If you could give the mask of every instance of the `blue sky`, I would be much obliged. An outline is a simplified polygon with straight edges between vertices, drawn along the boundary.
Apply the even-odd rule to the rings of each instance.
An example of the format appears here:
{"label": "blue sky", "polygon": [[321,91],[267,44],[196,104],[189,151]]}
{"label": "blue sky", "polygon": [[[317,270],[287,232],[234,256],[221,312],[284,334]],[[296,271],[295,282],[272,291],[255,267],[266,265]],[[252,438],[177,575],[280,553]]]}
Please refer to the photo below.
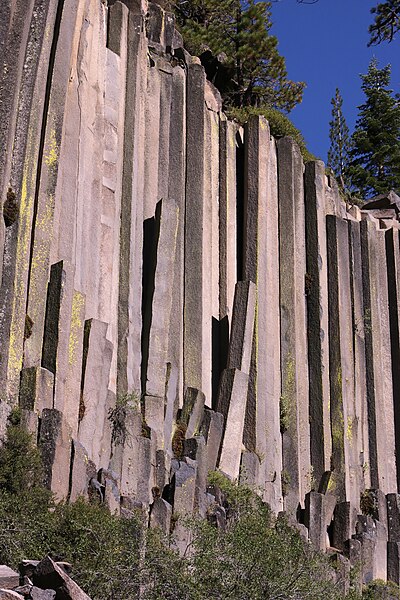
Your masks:
{"label": "blue sky", "polygon": [[374,56],[378,59],[380,67],[390,63],[392,67],[391,88],[400,93],[400,34],[391,42],[368,48],[368,27],[372,20],[369,9],[376,5],[378,0],[320,0],[314,4],[299,4],[294,0],[280,0],[272,4],[272,16],[273,26],[271,32],[278,37],[280,53],[286,58],[289,79],[307,82],[307,88],[304,93],[303,102],[288,115],[302,132],[308,144],[309,150],[325,161],[329,147],[329,122],[331,118],[331,100],[338,86],[343,96],[343,110],[351,132],[357,117],[357,107],[364,101],[359,74],[367,72],[370,60]]}

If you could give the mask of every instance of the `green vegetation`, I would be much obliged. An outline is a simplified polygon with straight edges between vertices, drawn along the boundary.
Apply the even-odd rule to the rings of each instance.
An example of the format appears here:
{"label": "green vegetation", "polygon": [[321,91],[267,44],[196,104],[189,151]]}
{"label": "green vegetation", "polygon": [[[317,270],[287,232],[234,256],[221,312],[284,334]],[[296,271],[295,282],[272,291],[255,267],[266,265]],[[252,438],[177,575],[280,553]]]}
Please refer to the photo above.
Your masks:
{"label": "green vegetation", "polygon": [[298,145],[304,161],[307,162],[318,159],[313,154],[308,151],[303,135],[295,126],[285,114],[274,108],[263,107],[265,108],[247,107],[249,108],[231,108],[227,110],[228,117],[237,121],[242,124],[246,122],[251,115],[257,115],[264,116],[269,123],[271,134],[277,139],[288,136],[295,140]]}
{"label": "green vegetation", "polygon": [[394,190],[400,194],[400,108],[399,97],[389,88],[391,73],[390,64],[379,70],[377,60],[373,58],[366,75],[361,75],[363,91],[365,95],[365,102],[359,108],[359,114],[354,131],[351,137],[342,112],[342,100],[338,88],[332,103],[332,120],[330,124],[330,134],[331,144],[328,156],[328,165],[332,170],[338,182],[341,192],[349,202],[360,205],[358,198],[368,198]]}
{"label": "green vegetation", "polygon": [[117,398],[115,408],[109,409],[108,418],[112,427],[112,443],[115,445],[124,444],[127,434],[126,423],[127,411],[130,409],[140,409],[140,396],[134,392],[132,393],[123,395]]}
{"label": "green vegetation", "polygon": [[379,70],[377,60],[373,59],[370,64],[367,75],[361,75],[362,82],[362,89],[366,98],[365,103],[359,107],[359,115],[352,138],[351,160],[348,173],[353,190],[364,197],[387,192],[392,189],[400,192],[400,102],[389,88],[391,72],[390,64]]}
{"label": "green vegetation", "polygon": [[400,591],[398,586],[391,582],[385,582],[381,580],[376,580],[368,585],[365,590],[362,596],[363,600],[397,600],[400,596]]}
{"label": "green vegetation", "polygon": [[[103,504],[89,503],[80,498],[75,504],[55,503],[51,493],[42,486],[42,469],[40,455],[31,436],[20,426],[19,411],[13,411],[10,416],[6,440],[0,452],[0,563],[16,568],[23,558],[40,559],[48,554],[57,560],[67,560],[74,565],[73,577],[82,588],[87,591],[94,600],[131,600],[139,596],[139,589],[149,588],[142,597],[150,600],[158,598],[178,598],[180,591],[180,579],[185,579],[180,574],[183,562],[176,553],[170,550],[163,544],[161,535],[144,527],[142,514],[134,515],[130,519],[113,516]],[[172,590],[159,594],[160,581]],[[143,547],[147,551],[143,560]]]}
{"label": "green vegetation", "polygon": [[288,112],[301,101],[305,84],[301,82],[293,82],[288,79],[284,58],[277,52],[278,41],[270,32],[271,27],[270,2],[257,2],[253,0],[176,0],[171,3],[176,15],[177,23],[183,35],[185,45],[190,52],[200,56],[207,51],[214,59],[213,73],[207,73],[222,95],[225,107],[275,107]]}
{"label": "green vegetation", "polygon": [[370,40],[369,45],[373,45],[378,44],[384,41],[392,41],[397,33],[400,29],[400,0],[387,0],[384,2],[379,2],[376,7],[371,8],[371,13],[375,15],[374,22],[369,26]]}
{"label": "green vegetation", "polygon": [[[7,438],[0,452],[0,561],[15,568],[23,558],[40,559],[48,554],[56,560],[65,560],[73,563],[73,578],[95,600],[161,600],[221,600],[228,598],[235,600],[271,600],[279,598],[283,600],[338,600],[342,597],[332,580],[334,565],[329,558],[313,550],[288,523],[285,518],[274,519],[267,505],[248,487],[235,485],[218,472],[209,474],[209,487],[221,497],[226,516],[226,528],[218,529],[207,520],[195,519],[187,520],[184,525],[191,530],[192,542],[185,559],[168,547],[169,540],[157,530],[147,530],[147,518],[141,511],[129,518],[114,517],[103,505],[79,500],[73,504],[55,503],[51,493],[42,487],[40,455],[31,436],[21,428],[19,412],[14,410],[9,419]],[[366,588],[363,598],[390,599],[397,588],[391,584],[375,582]],[[361,600],[353,590],[347,600]],[[209,506],[210,517],[216,507]]]}
{"label": "green vegetation", "polygon": [[269,122],[272,135],[276,138],[291,136],[298,144],[305,162],[317,159],[307,149],[303,136],[284,113],[289,112],[302,100],[302,95],[305,84],[288,80],[284,57],[280,56],[277,49],[278,43],[275,36],[270,35],[271,25],[270,2],[263,2],[236,0],[176,0],[170,3],[175,12],[177,23],[183,35],[185,46],[191,53],[200,56],[208,77],[220,91],[223,101],[224,110],[228,116],[242,124],[246,122],[251,115],[263,115]]}
{"label": "green vegetation", "polygon": [[187,426],[183,422],[178,420],[175,424],[175,426],[172,441],[172,450],[174,454],[175,458],[181,459],[183,457],[184,443]]}
{"label": "green vegetation", "polygon": [[346,189],[346,171],[349,161],[351,146],[349,129],[345,120],[342,109],[343,100],[339,89],[336,87],[335,97],[331,99],[332,109],[332,119],[330,122],[330,130],[329,135],[331,143],[328,155],[327,167],[332,170],[342,190]]}
{"label": "green vegetation", "polygon": [[43,473],[41,458],[40,453],[33,441],[32,436],[25,430],[21,426],[21,415],[18,408],[12,410],[8,418],[7,435],[6,439],[0,450],[0,489],[8,493],[16,495],[28,492],[34,488],[41,485]]}

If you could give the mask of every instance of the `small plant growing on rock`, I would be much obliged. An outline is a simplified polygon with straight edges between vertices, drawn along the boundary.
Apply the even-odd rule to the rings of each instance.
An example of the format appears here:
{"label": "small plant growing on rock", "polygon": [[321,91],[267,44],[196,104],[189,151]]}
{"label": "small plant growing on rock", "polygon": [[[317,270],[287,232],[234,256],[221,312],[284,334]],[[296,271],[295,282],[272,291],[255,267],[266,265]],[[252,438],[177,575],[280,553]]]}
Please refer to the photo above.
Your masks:
{"label": "small plant growing on rock", "polygon": [[6,199],[3,206],[3,216],[6,227],[9,227],[14,224],[18,217],[19,212],[19,208],[16,201],[16,197],[15,193],[12,188],[8,188]]}
{"label": "small plant growing on rock", "polygon": [[187,428],[184,422],[178,420],[175,425],[175,428],[172,440],[172,450],[174,454],[175,458],[181,459],[183,455],[184,442]]}
{"label": "small plant growing on rock", "polygon": [[289,416],[288,411],[287,400],[285,396],[281,396],[280,399],[279,407],[280,411],[280,431],[281,433],[285,433],[288,429],[289,425]]}
{"label": "small plant growing on rock", "polygon": [[43,472],[41,457],[40,453],[36,446],[32,435],[21,426],[21,414],[19,408],[14,408],[8,418],[8,422],[6,439],[0,450],[0,489],[13,494],[25,493],[35,487],[41,486],[42,482]]}
{"label": "small plant growing on rock", "polygon": [[377,508],[378,508],[377,503],[377,499],[375,494],[373,490],[366,490],[361,494],[360,501],[360,506],[362,514],[376,518]]}
{"label": "small plant growing on rock", "polygon": [[117,398],[116,404],[114,408],[109,409],[108,414],[108,418],[112,427],[112,444],[117,445],[124,444],[127,436],[126,419],[128,409],[139,409],[140,403],[140,396],[135,392],[126,394]]}
{"label": "small plant growing on rock", "polygon": [[30,338],[32,334],[34,323],[33,321],[28,314],[25,317],[24,336],[24,340],[26,340]]}

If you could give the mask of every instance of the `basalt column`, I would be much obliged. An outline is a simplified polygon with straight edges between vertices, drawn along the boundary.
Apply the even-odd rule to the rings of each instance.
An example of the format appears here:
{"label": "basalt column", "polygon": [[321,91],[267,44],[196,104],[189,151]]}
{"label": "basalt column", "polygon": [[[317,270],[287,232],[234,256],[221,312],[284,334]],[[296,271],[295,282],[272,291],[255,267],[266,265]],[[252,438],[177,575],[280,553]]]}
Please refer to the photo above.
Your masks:
{"label": "basalt column", "polygon": [[[395,428],[395,434],[396,456],[400,457],[400,344],[399,327],[400,305],[400,242],[399,229],[394,226],[386,232],[386,248],[389,306],[392,372]],[[396,460],[397,480],[398,487],[400,483],[400,460]]]}
{"label": "basalt column", "polygon": [[357,452],[360,433],[361,415],[357,414],[355,400],[352,300],[351,300],[349,238],[348,222],[328,214],[327,221],[328,286],[329,294],[329,341],[330,363],[330,398],[332,433],[332,468],[331,489],[340,501],[350,501],[353,506],[358,507],[360,492],[360,481],[361,471],[360,458]]}
{"label": "basalt column", "polygon": [[366,362],[367,388],[371,484],[373,488],[379,488],[385,493],[389,493],[397,488],[395,450],[393,395],[391,361],[390,350],[388,293],[386,269],[385,238],[385,232],[376,229],[376,223],[371,220],[368,214],[361,223],[361,238],[363,258],[364,323],[366,350]]}
{"label": "basalt column", "polygon": [[[211,390],[204,389],[206,396],[206,405],[211,407],[217,397],[220,374],[225,365],[227,337],[227,320],[220,321],[219,274],[219,141],[219,113],[221,109],[221,99],[217,90],[206,80],[205,95],[205,171],[204,192],[203,238],[204,248],[203,253],[205,284],[207,291],[204,298],[204,306],[203,323],[206,333],[204,350],[206,355],[203,359],[203,367],[206,378],[207,385],[211,385]],[[208,380],[207,372],[211,373],[211,383]],[[207,346],[211,341],[211,347]]]}
{"label": "basalt column", "polygon": [[256,314],[249,382],[244,440],[245,447],[257,453],[260,461],[259,484],[264,490],[264,496],[274,510],[280,510],[282,501],[281,492],[281,454],[279,412],[280,382],[279,351],[280,344],[279,333],[279,264],[277,169],[275,143],[271,138],[268,123],[262,117],[255,117],[250,119],[245,128],[245,188],[243,270],[244,278],[255,283],[257,292]]}
{"label": "basalt column", "polygon": [[329,378],[328,304],[327,260],[326,243],[325,168],[323,162],[308,162],[305,169],[305,202],[307,257],[307,270],[305,284],[307,299],[308,323],[308,350],[310,389],[310,436],[311,460],[315,482],[319,485],[323,473],[330,470],[331,440],[331,433],[329,407],[330,403]]}
{"label": "basalt column", "polygon": [[145,105],[147,74],[147,41],[143,32],[143,16],[130,10],[128,25],[128,48],[127,65],[124,146],[124,159],[122,187],[119,272],[117,379],[117,394],[124,394],[133,390],[138,391],[141,386],[140,368],[142,317],[142,275],[143,241],[144,165]]}
{"label": "basalt column", "polygon": [[304,498],[311,486],[312,473],[310,459],[310,425],[309,421],[307,339],[305,286],[306,267],[305,224],[303,177],[304,167],[299,148],[291,138],[283,138],[277,142],[278,154],[280,267],[281,368],[282,384],[280,404],[280,417],[283,446],[283,465],[282,478],[285,493],[284,504],[286,510],[293,513]]}
{"label": "basalt column", "polygon": [[[176,242],[176,250],[174,272],[174,280],[171,318],[168,341],[168,359],[171,365],[168,383],[169,398],[172,404],[172,412],[175,401],[182,406],[183,400],[183,319],[184,293],[184,245],[185,211],[186,122],[186,75],[184,69],[179,65],[173,68],[172,76],[169,166],[168,197],[175,201],[179,210],[179,219]],[[166,441],[171,439],[171,430],[172,420],[170,416],[166,421]]]}
{"label": "basalt column", "polygon": [[227,120],[222,118],[220,122],[220,158],[219,163],[220,167],[219,190],[219,286],[220,320],[227,314],[231,321],[233,306],[233,300],[235,288],[237,269],[236,232],[236,214],[237,208],[236,187],[237,183],[236,160],[236,144],[237,126]]}
{"label": "basalt column", "polygon": [[184,385],[201,390],[205,393],[209,403],[211,394],[211,373],[206,367],[210,368],[211,334],[211,324],[205,312],[204,297],[211,292],[205,288],[205,273],[206,253],[210,250],[205,248],[204,241],[205,201],[204,195],[205,171],[205,75],[203,67],[197,64],[192,64],[188,66],[187,89],[186,188],[185,232],[184,329]]}
{"label": "basalt column", "polygon": [[371,487],[371,476],[369,466],[370,462],[369,455],[368,413],[367,398],[365,341],[362,265],[360,222],[349,220],[348,224],[349,230],[351,277],[352,310],[353,320],[353,341],[354,363],[355,399],[356,413],[359,419],[358,430],[359,459],[361,468],[361,489]]}
{"label": "basalt column", "polygon": [[114,345],[109,384],[111,390],[116,393],[117,373],[118,318],[118,309],[120,234],[121,200],[123,164],[126,94],[128,11],[122,3],[118,2],[109,8],[107,48],[106,48],[104,115],[104,142],[100,249],[101,257],[98,302],[98,318],[109,324],[107,337]]}
{"label": "basalt column", "polygon": [[[29,279],[29,292],[27,312],[32,323],[32,331],[25,343],[24,352],[24,367],[39,366],[41,360],[45,313],[45,304],[42,300],[46,295],[50,269],[51,253],[54,231],[54,218],[55,204],[60,202],[61,187],[58,183],[60,172],[62,177],[63,169],[58,167],[66,161],[65,146],[61,146],[67,95],[70,85],[71,57],[76,41],[76,25],[81,23],[78,17],[82,18],[77,1],[65,4],[60,25],[54,59],[54,63],[49,90],[47,117],[42,140],[43,145],[41,162],[40,183],[35,204]],[[63,257],[70,260],[70,256]]]}
{"label": "basalt column", "polygon": [[[12,117],[5,145],[9,150],[3,173],[4,183],[1,189],[5,229],[1,230],[0,242],[2,247],[2,277],[0,291],[0,343],[1,347],[0,378],[3,383],[2,396],[7,396],[12,402],[16,402],[22,365],[28,283],[29,264],[31,248],[31,227],[34,214],[37,174],[43,151],[41,144],[42,128],[46,118],[46,79],[51,76],[49,65],[52,43],[52,35],[46,35],[46,31],[54,32],[57,4],[54,0],[37,0],[33,3],[29,3],[24,16],[30,25],[28,34],[21,21],[22,9],[20,1],[15,5],[17,22],[22,32],[21,44],[18,49],[18,34],[11,45],[19,55],[17,61],[21,70],[15,65],[21,77],[13,99],[8,98],[0,110],[12,110],[16,117],[15,126]],[[13,57],[8,56],[12,66],[14,61]],[[29,9],[33,4],[32,14]]]}

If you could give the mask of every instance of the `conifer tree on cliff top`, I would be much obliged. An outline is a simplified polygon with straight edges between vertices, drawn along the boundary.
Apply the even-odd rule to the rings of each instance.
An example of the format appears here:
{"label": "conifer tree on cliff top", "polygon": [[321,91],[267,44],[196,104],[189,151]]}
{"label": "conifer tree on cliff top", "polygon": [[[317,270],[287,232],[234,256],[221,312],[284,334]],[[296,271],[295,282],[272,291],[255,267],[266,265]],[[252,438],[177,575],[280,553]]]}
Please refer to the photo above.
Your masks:
{"label": "conifer tree on cliff top", "polygon": [[388,1],[378,3],[377,6],[371,9],[371,13],[375,15],[374,21],[369,28],[370,38],[369,46],[381,43],[383,41],[392,41],[397,33],[400,31],[400,0],[386,0]]}
{"label": "conifer tree on cliff top", "polygon": [[[305,84],[288,80],[284,58],[277,51],[278,40],[269,33],[272,24],[270,17],[270,2],[257,2],[253,0],[175,0],[172,4],[175,11],[178,25],[183,35],[186,47],[194,54],[201,55],[206,50],[215,57],[219,57],[221,68],[214,82],[221,92],[225,107],[254,107],[270,106],[289,112],[302,100],[302,95]],[[225,74],[221,78],[221,70]]]}
{"label": "conifer tree on cliff top", "polygon": [[342,111],[343,100],[339,89],[336,88],[335,97],[331,99],[332,109],[332,119],[330,122],[330,130],[329,135],[331,143],[328,153],[328,159],[327,166],[331,168],[342,188],[346,189],[346,172],[348,168],[350,157],[350,150],[351,146],[349,129]]}
{"label": "conifer tree on cliff top", "polygon": [[390,83],[391,69],[390,64],[379,70],[377,60],[373,59],[370,64],[367,75],[361,75],[362,87],[366,97],[365,103],[359,107],[359,115],[352,138],[351,164],[349,170],[349,174],[353,188],[364,197],[368,197],[393,190],[400,192],[400,101],[388,87]]}

